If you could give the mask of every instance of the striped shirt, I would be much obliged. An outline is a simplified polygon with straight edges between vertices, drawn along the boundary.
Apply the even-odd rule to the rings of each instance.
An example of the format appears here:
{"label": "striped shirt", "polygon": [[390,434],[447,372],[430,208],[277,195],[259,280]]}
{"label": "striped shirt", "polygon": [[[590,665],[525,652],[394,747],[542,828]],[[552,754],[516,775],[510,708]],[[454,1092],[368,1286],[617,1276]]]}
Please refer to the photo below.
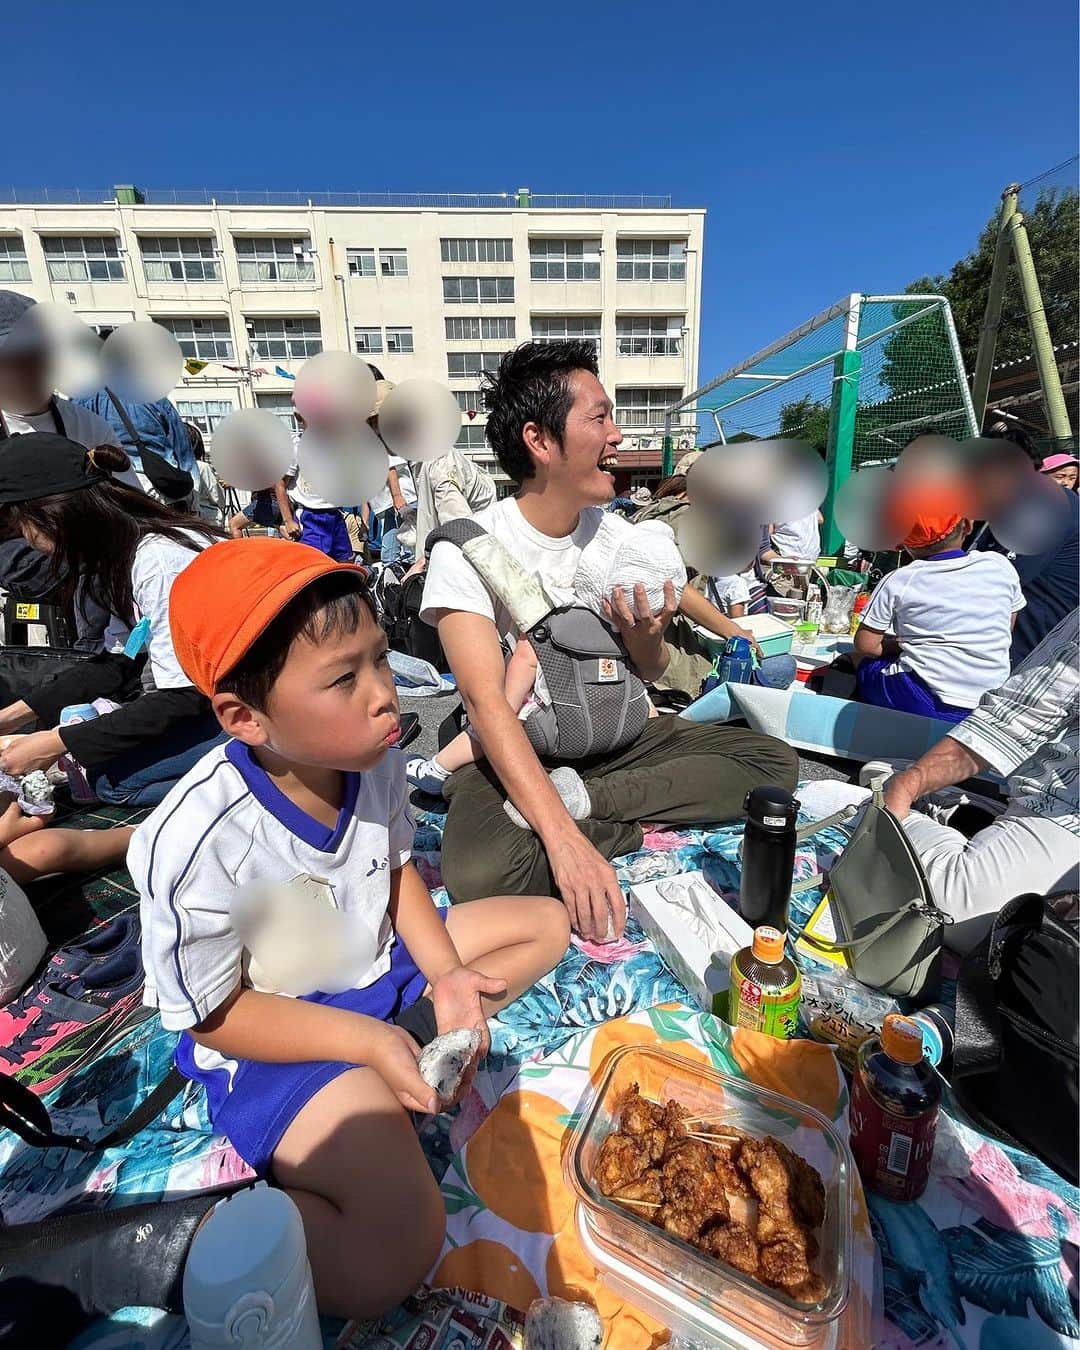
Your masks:
{"label": "striped shirt", "polygon": [[948,734],[987,762],[1003,776],[1007,776],[1011,803],[1080,835],[1080,805],[1077,786],[1080,773],[1080,641],[1078,637],[1078,610],[1074,610],[1043,639],[998,689],[984,694],[977,708]]}

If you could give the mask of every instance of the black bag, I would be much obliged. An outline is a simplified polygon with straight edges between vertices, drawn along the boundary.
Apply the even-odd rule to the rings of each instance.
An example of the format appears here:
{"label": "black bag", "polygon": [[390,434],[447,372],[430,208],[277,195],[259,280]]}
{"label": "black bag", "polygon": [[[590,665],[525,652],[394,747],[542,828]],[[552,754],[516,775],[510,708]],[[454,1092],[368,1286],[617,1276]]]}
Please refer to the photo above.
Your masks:
{"label": "black bag", "polygon": [[1010,901],[998,914],[988,938],[963,961],[957,986],[956,1033],[952,1086],[958,1102],[978,1124],[1035,1155],[1075,1185],[1080,1179],[1077,1142],[1080,1135],[1080,1092],[1078,1088],[1078,1028],[1080,1024],[1080,939],[1076,918],[1062,919],[1048,899],[1031,893]]}
{"label": "black bag", "polygon": [[190,506],[195,484],[191,475],[179,469],[162,456],[148,447],[139,435],[120,399],[111,389],[106,388],[106,392],[141,459],[142,472],[165,502],[180,509],[186,509]]}
{"label": "black bag", "polygon": [[386,587],[383,596],[383,624],[391,648],[428,662],[441,673],[446,673],[449,668],[435,627],[421,620],[420,613],[425,577],[422,572],[409,577],[399,585]]}
{"label": "black bag", "polygon": [[0,646],[0,707],[24,698],[27,692],[38,689],[71,669],[85,665],[88,658],[87,653],[68,648],[16,646]]}

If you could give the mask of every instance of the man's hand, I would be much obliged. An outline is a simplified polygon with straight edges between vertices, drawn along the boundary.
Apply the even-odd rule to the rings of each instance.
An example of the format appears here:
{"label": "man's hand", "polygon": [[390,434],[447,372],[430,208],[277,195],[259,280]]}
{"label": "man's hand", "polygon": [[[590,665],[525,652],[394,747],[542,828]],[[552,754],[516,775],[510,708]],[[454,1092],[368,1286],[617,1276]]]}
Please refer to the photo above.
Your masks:
{"label": "man's hand", "polygon": [[481,972],[460,965],[435,981],[432,986],[431,997],[436,1015],[437,1026],[440,1034],[457,1029],[478,1030],[481,1034],[480,1056],[485,1055],[490,1047],[490,1036],[480,999],[481,994],[496,996],[506,993],[507,985],[506,980],[485,976]]}
{"label": "man's hand", "polygon": [[903,820],[911,811],[913,803],[922,792],[921,774],[912,767],[892,776],[885,785],[883,797],[885,805],[898,820]]}
{"label": "man's hand", "polygon": [[603,602],[603,614],[619,631],[633,664],[643,679],[650,681],[660,678],[667,664],[667,654],[663,640],[664,634],[678,608],[673,585],[669,579],[664,586],[664,604],[655,614],[649,607],[646,589],[640,582],[634,586],[632,608],[622,587],[614,587],[609,600]]}
{"label": "man's hand", "polygon": [[421,1077],[417,1066],[420,1050],[415,1040],[403,1029],[391,1023],[378,1023],[365,1031],[371,1038],[367,1053],[368,1061],[406,1109],[428,1114],[436,1112],[440,1109],[437,1093]]}
{"label": "man's hand", "polygon": [[750,644],[752,650],[756,656],[759,662],[765,659],[764,654],[758,642],[751,631],[740,628],[736,630],[735,636],[746,639]]}
{"label": "man's hand", "polygon": [[555,847],[547,847],[547,854],[557,888],[568,911],[573,929],[587,940],[604,941],[610,931],[613,939],[621,938],[626,925],[626,905],[613,867],[576,827],[572,833],[568,832]]}
{"label": "man's hand", "polygon": [[37,770],[47,768],[67,751],[56,730],[51,730],[9,737],[0,752],[0,770],[14,777],[20,777]]}

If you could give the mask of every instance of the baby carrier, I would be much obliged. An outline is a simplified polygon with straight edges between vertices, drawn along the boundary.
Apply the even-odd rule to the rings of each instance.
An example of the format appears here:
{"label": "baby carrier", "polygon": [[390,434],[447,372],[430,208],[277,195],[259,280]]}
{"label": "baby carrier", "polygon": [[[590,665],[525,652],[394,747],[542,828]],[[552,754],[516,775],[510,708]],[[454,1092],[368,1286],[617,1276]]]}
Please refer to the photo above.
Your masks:
{"label": "baby carrier", "polygon": [[523,724],[530,743],[539,755],[572,761],[619,750],[638,738],[650,713],[645,685],[629,665],[627,654],[618,634],[601,616],[582,605],[554,603],[539,577],[524,570],[500,541],[469,518],[450,521],[429,534],[425,547],[428,555],[438,541],[456,544],[511,615],[521,634],[532,643],[547,690],[548,705],[536,708]]}

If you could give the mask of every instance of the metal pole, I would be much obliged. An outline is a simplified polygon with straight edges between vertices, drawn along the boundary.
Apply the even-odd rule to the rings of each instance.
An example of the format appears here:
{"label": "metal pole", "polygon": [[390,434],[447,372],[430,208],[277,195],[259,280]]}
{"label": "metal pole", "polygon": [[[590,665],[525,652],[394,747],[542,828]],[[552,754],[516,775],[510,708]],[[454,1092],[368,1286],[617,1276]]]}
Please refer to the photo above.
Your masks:
{"label": "metal pole", "polygon": [[1044,395],[1048,423],[1052,436],[1059,441],[1071,438],[1072,431],[1063,393],[1033,257],[1023,215],[1017,211],[1009,222],[1013,248],[1040,381]]}
{"label": "metal pole", "polygon": [[972,385],[972,401],[977,433],[981,427],[988,397],[1008,266],[1010,242],[1009,224],[1016,211],[1019,184],[1011,183],[1002,193],[996,246],[984,317],[980,332],[976,362]]}
{"label": "metal pole", "polygon": [[968,386],[961,351],[949,302],[943,300],[941,305],[942,315],[956,368],[960,391],[969,428],[968,436],[977,436],[980,432],[982,412],[976,417],[975,407]]}

